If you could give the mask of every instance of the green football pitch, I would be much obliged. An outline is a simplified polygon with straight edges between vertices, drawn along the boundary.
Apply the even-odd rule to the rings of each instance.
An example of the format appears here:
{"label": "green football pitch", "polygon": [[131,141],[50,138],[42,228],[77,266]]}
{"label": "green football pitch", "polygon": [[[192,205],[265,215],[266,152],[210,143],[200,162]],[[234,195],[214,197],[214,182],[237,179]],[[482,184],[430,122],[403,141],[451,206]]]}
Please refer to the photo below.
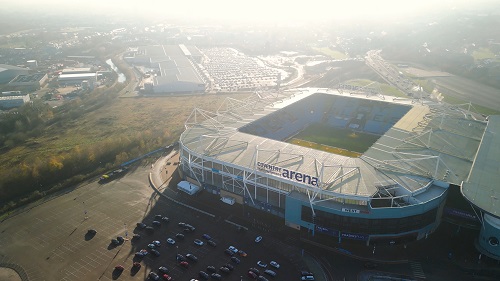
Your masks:
{"label": "green football pitch", "polygon": [[358,132],[349,129],[333,128],[327,125],[315,123],[311,125],[288,140],[288,142],[306,147],[310,147],[316,149],[343,155],[353,157],[357,157],[362,153],[363,153],[374,143],[378,140],[380,136]]}

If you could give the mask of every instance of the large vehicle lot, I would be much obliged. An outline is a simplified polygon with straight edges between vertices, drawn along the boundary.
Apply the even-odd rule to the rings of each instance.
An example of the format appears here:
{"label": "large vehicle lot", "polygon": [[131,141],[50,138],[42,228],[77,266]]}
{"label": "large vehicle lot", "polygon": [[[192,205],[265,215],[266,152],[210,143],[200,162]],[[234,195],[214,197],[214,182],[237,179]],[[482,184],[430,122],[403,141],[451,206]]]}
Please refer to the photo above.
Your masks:
{"label": "large vehicle lot", "polygon": [[[189,280],[198,277],[198,272],[205,269],[210,265],[214,266],[222,276],[222,280],[249,280],[246,274],[250,267],[258,268],[257,261],[261,260],[268,263],[272,260],[277,261],[281,266],[276,277],[267,277],[274,280],[298,280],[299,270],[278,250],[283,243],[253,230],[241,231],[224,221],[225,217],[217,216],[213,218],[174,203],[154,193],[147,180],[150,169],[150,164],[137,167],[132,167],[126,176],[117,180],[101,185],[94,181],[85,184],[76,189],[3,221],[0,225],[0,261],[16,263],[23,267],[30,280],[145,280],[150,271],[158,272],[160,266],[166,266],[174,280]],[[227,274],[220,273],[219,268],[230,261],[230,257],[223,250],[231,245],[248,253],[248,257],[240,257],[241,265],[234,264],[234,270]],[[157,249],[161,255],[156,257],[150,253],[142,259],[134,258],[135,253],[143,249],[149,249],[146,245],[157,239],[162,245]],[[149,234],[143,229],[136,228],[136,222],[143,222],[150,227],[157,214],[170,218],[169,223],[163,222]],[[176,260],[176,254],[185,255],[191,253],[198,257],[198,263],[190,262],[188,268],[181,267]],[[198,246],[193,243],[194,239],[206,240],[201,237],[206,232],[217,244],[216,248],[206,244]],[[185,222],[194,226],[197,230],[188,233],[178,226],[178,222]],[[126,240],[118,245],[112,245],[111,239],[122,235]],[[137,271],[132,271],[133,261],[140,261],[142,267]],[[184,240],[176,239],[175,234],[181,232],[186,236]],[[124,269],[121,274],[113,268],[117,265],[123,265]],[[257,244],[254,240],[257,235],[263,235],[263,240]],[[87,235],[88,229],[96,229],[97,235]],[[177,242],[173,245],[166,244],[169,236]],[[134,233],[142,234],[140,239],[130,239]]]}

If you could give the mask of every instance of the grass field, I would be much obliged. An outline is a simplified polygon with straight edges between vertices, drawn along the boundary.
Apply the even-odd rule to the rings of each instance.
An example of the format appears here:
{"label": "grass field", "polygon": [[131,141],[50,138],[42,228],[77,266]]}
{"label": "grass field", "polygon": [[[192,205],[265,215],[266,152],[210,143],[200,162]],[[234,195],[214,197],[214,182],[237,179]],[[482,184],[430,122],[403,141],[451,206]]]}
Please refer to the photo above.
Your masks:
{"label": "grass field", "polygon": [[361,153],[364,153],[372,144],[378,140],[379,136],[357,132],[347,129],[333,128],[327,125],[318,123],[310,125],[287,142],[306,147],[310,147],[316,149],[346,156],[353,157],[359,157]]}
{"label": "grass field", "polygon": [[331,57],[333,59],[344,59],[349,57],[344,53],[336,50],[333,50],[327,47],[322,47],[324,48],[313,48],[314,50],[322,53],[327,56]]}

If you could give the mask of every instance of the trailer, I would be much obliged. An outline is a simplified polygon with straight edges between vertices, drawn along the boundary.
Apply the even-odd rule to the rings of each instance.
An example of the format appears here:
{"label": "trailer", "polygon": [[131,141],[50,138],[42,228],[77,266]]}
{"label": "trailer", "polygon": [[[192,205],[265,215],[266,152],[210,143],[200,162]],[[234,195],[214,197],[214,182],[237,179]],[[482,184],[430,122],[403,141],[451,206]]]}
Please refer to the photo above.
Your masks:
{"label": "trailer", "polygon": [[200,191],[200,187],[193,184],[187,181],[182,181],[178,183],[177,188],[182,191],[190,195],[193,195]]}

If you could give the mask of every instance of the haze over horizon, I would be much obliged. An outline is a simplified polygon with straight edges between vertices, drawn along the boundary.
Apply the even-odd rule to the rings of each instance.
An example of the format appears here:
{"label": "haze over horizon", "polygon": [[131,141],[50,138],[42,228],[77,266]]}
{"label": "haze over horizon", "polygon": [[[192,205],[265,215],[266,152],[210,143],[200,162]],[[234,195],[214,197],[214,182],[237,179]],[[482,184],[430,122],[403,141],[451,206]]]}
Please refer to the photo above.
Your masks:
{"label": "haze over horizon", "polygon": [[140,2],[113,0],[102,1],[96,0],[89,0],[82,2],[78,2],[59,0],[19,0],[14,2],[7,0],[0,0],[4,13],[40,13],[40,16],[60,15],[106,15],[113,16],[151,18],[151,19],[170,18],[201,21],[206,20],[215,20],[236,22],[277,23],[291,23],[304,21],[339,20],[356,20],[361,21],[370,20],[385,21],[410,19],[414,17],[430,14],[443,13],[450,13],[456,10],[463,11],[471,11],[480,10],[494,13],[496,9],[485,9],[483,8],[499,4],[492,0],[480,0],[472,2],[465,0],[447,0],[437,3],[432,0],[425,0],[411,2],[394,0],[381,0],[377,1],[357,0],[338,2],[323,0],[315,0],[299,3],[282,0],[270,1],[261,0],[245,1],[217,0],[213,1],[192,0],[176,1],[144,0]]}

